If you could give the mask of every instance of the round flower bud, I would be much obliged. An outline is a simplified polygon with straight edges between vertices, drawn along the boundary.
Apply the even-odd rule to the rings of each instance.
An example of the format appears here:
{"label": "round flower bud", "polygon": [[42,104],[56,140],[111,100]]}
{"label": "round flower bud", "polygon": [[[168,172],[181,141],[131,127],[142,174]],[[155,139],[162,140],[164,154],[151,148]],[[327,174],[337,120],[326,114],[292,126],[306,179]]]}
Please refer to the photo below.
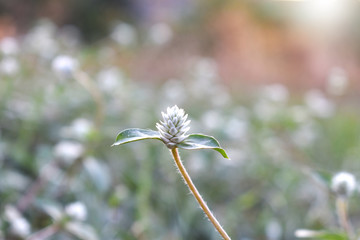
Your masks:
{"label": "round flower bud", "polygon": [[175,148],[177,144],[185,140],[189,136],[185,134],[190,128],[189,126],[190,120],[186,121],[188,116],[184,111],[184,110],[179,108],[176,105],[172,107],[168,107],[166,113],[162,112],[163,121],[156,124],[156,126],[160,134],[161,139],[166,145],[170,149]]}
{"label": "round flower bud", "polygon": [[70,204],[65,207],[65,211],[67,215],[74,219],[82,221],[86,220],[87,214],[87,210],[85,205],[81,202],[75,202]]}
{"label": "round flower bud", "polygon": [[73,75],[78,66],[78,61],[75,59],[69,56],[63,55],[59,55],[53,60],[52,64],[52,68],[56,74],[63,78],[71,78]]}
{"label": "round flower bud", "polygon": [[352,195],[356,188],[356,181],[355,177],[351,174],[347,172],[339,172],[332,178],[331,187],[332,189],[338,196],[343,197],[349,197]]}

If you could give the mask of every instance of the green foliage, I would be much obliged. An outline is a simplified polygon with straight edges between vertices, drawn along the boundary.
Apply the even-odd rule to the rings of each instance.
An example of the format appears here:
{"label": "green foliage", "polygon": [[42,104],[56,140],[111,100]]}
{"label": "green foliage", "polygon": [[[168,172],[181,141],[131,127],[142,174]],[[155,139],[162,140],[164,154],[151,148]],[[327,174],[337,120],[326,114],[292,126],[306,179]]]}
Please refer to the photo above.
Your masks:
{"label": "green foliage", "polygon": [[221,148],[218,142],[214,137],[208,136],[201,134],[191,134],[182,142],[178,144],[179,148],[192,150],[199,149],[214,149],[214,150],[219,152],[224,158],[229,158],[226,153],[224,149]]}
{"label": "green foliage", "polygon": [[[179,148],[192,150],[199,149],[213,149],[219,152],[225,158],[229,158],[226,153],[224,149],[221,148],[218,142],[215,138],[201,134],[191,134],[182,142],[177,145]],[[160,135],[157,131],[143,129],[133,128],[131,129],[127,129],[120,132],[117,136],[115,142],[111,146],[115,146],[136,141],[144,140],[149,139],[154,139],[161,140]]]}
{"label": "green foliage", "polygon": [[135,128],[131,128],[133,129],[127,129],[122,131],[118,134],[116,138],[115,143],[112,144],[112,146],[115,146],[123,144],[141,140],[150,139],[155,139],[162,140],[160,139],[160,135],[157,131],[151,130],[141,129]]}
{"label": "green foliage", "polygon": [[[306,93],[289,93],[288,99],[273,99],[263,91],[273,91],[274,85],[259,87],[252,92],[223,84],[218,77],[213,59],[195,58],[176,79],[160,82],[135,81],[128,73],[129,69],[122,58],[135,58],[133,46],[129,48],[108,39],[86,49],[69,44],[64,36],[54,34],[53,27],[46,24],[25,37],[29,42],[37,32],[46,33],[46,45],[19,42],[21,51],[11,57],[1,53],[1,63],[9,57],[18,63],[18,72],[5,72],[1,66],[0,97],[0,239],[22,239],[59,223],[63,228],[49,238],[54,240],[69,239],[107,239],[218,239],[218,235],[209,229],[208,223],[174,171],[173,163],[159,141],[152,141],[148,144],[129,144],[125,143],[148,139],[161,140],[158,132],[153,130],[127,129],[119,134],[113,145],[124,144],[121,150],[109,147],[113,142],[116,131],[130,127],[154,129],[161,110],[168,105],[177,104],[188,111],[191,122],[191,132],[202,132],[217,137],[221,145],[213,137],[193,134],[176,146],[181,149],[212,149],[226,157],[231,156],[231,161],[219,161],[218,156],[209,151],[182,151],[184,162],[197,186],[224,227],[234,239],[296,239],[294,233],[298,228],[321,229],[323,239],[347,239],[340,232],[332,196],[328,193],[331,176],[340,171],[349,171],[359,179],[360,133],[360,110],[357,97],[336,97],[324,92],[321,101],[332,104],[333,112],[325,116],[319,115],[314,108],[305,101]],[[102,104],[97,104],[93,94],[76,79],[59,79],[51,69],[50,60],[63,53],[69,53],[80,62],[80,70],[86,72],[92,85],[102,97]],[[70,218],[68,207],[73,202],[81,202],[87,210],[87,216],[82,220]],[[359,194],[354,195],[348,206],[350,219],[355,221],[360,215]],[[96,117],[100,105],[104,120],[97,124]],[[14,227],[21,222],[25,233]],[[55,49],[47,48],[56,45]]]}

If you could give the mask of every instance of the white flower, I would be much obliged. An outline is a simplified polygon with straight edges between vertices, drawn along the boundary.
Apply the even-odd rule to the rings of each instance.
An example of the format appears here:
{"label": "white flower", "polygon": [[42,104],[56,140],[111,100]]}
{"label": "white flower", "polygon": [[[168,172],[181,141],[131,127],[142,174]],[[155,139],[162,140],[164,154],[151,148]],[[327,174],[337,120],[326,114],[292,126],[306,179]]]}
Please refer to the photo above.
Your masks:
{"label": "white flower", "polygon": [[17,41],[15,38],[11,37],[7,37],[3,39],[2,39],[0,43],[0,51],[5,55],[14,55],[18,54],[19,50],[19,46]]}
{"label": "white flower", "polygon": [[113,93],[115,89],[119,88],[122,84],[124,81],[125,77],[124,75],[118,68],[114,67],[110,67],[99,72],[97,76],[97,80],[99,84],[99,88],[108,93]]}
{"label": "white flower", "polygon": [[295,231],[295,236],[298,238],[310,238],[318,236],[322,234],[322,232],[312,230],[304,229],[299,229]]}
{"label": "white flower", "polygon": [[65,138],[73,138],[81,140],[83,140],[90,136],[90,135],[94,128],[93,123],[87,119],[81,118],[77,118],[72,122],[70,126],[63,127],[61,130],[61,135]]}
{"label": "white flower", "polygon": [[315,90],[313,90],[308,91],[305,95],[305,102],[307,106],[311,113],[312,113],[316,116],[322,118],[327,118],[332,116],[335,110],[335,106],[334,103],[324,96],[324,95],[321,91],[313,89]]}
{"label": "white flower", "polygon": [[289,93],[287,89],[284,85],[278,84],[272,84],[272,85],[265,86],[261,92],[262,96],[271,101],[279,103],[283,103],[287,101],[288,99]]}
{"label": "white flower", "polygon": [[65,207],[65,211],[67,215],[74,219],[82,221],[86,220],[87,214],[87,210],[85,205],[81,202],[75,202],[70,204]]}
{"label": "white flower", "polygon": [[54,151],[55,157],[56,157],[64,161],[65,163],[70,164],[78,158],[81,157],[84,152],[84,148],[83,145],[77,142],[71,141],[61,141],[54,147]]}
{"label": "white flower", "polygon": [[350,197],[353,193],[356,188],[356,181],[355,177],[351,174],[347,172],[339,172],[332,178],[331,187],[334,192],[339,196],[344,197]]}
{"label": "white flower", "polygon": [[172,30],[167,24],[163,23],[157,23],[150,28],[149,36],[151,41],[156,44],[159,45],[165,44],[166,43],[170,41],[173,35]]}
{"label": "white flower", "polygon": [[30,224],[29,223],[20,213],[14,206],[8,205],[7,205],[4,210],[5,214],[5,218],[10,224],[11,231],[15,234],[22,237],[25,237],[30,234],[31,230]]}
{"label": "white flower", "polygon": [[124,46],[128,46],[135,42],[136,40],[136,32],[134,28],[130,25],[126,23],[119,23],[114,29],[112,33],[111,34],[111,38],[121,45]]}
{"label": "white flower", "polygon": [[54,59],[52,63],[52,67],[53,71],[59,75],[59,76],[64,78],[68,78],[72,77],[74,73],[78,66],[78,61],[75,59],[69,56],[63,55],[59,55]]}
{"label": "white flower", "polygon": [[179,109],[177,105],[167,108],[167,113],[162,112],[163,121],[160,121],[160,123],[157,123],[156,126],[160,134],[162,141],[166,144],[168,148],[173,149],[179,143],[185,140],[189,136],[185,133],[191,128],[189,126],[190,120],[186,121],[188,116],[183,109]]}
{"label": "white flower", "polygon": [[266,235],[268,240],[274,240],[281,239],[281,238],[283,231],[281,224],[277,221],[277,220],[273,219],[266,224],[266,228],[265,229]]}
{"label": "white flower", "polygon": [[330,73],[327,80],[327,92],[333,95],[341,95],[345,92],[348,85],[348,77],[346,72],[344,69],[336,67],[336,68],[331,69]]}
{"label": "white flower", "polygon": [[18,73],[19,71],[19,64],[17,60],[13,57],[4,57],[0,63],[0,72],[5,75],[12,76]]}

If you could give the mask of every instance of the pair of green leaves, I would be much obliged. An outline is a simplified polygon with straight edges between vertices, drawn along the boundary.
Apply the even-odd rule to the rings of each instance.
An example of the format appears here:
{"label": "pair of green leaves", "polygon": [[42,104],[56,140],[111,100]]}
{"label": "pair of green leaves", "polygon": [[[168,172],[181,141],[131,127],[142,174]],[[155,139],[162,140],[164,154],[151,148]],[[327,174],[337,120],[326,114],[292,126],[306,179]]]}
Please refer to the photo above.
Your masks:
{"label": "pair of green leaves", "polygon": [[[221,148],[217,140],[213,137],[201,134],[191,134],[183,141],[175,146],[179,148],[191,150],[196,149],[212,149],[218,152],[225,158],[229,159],[224,149]],[[132,129],[127,129],[120,132],[117,136],[115,142],[112,146],[115,146],[131,142],[149,139],[156,139],[161,141],[160,135],[158,131],[144,129],[134,128],[130,128]]]}

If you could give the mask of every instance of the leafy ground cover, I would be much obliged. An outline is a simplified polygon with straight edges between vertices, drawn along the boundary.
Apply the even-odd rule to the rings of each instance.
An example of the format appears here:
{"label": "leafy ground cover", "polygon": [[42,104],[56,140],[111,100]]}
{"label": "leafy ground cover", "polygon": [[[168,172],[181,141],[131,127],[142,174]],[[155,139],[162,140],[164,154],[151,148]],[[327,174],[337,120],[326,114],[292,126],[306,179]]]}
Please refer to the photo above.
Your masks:
{"label": "leafy ground cover", "polygon": [[[310,90],[295,95],[283,85],[275,84],[255,88],[250,92],[225,85],[218,76],[216,64],[212,59],[197,56],[180,78],[161,82],[136,82],[118,61],[117,54],[126,55],[137,49],[132,43],[137,30],[126,24],[120,24],[107,39],[91,47],[84,47],[70,35],[60,33],[50,22],[42,22],[21,39],[6,38],[0,44],[1,55],[0,69],[0,239],[9,239],[219,239],[219,235],[215,232],[178,176],[166,147],[161,144],[137,142],[120,148],[111,146],[120,130],[130,128],[156,129],[155,125],[161,117],[161,111],[175,104],[186,110],[191,120],[191,133],[205,132],[217,138],[232,160],[223,159],[216,151],[180,151],[191,176],[216,216],[233,239],[296,239],[294,233],[299,229],[329,231],[322,235],[323,239],[346,239],[337,218],[334,194],[330,187],[332,175],[343,170],[358,176],[360,145],[360,115],[358,99],[347,95],[349,81],[342,69],[337,69],[330,75],[327,88]],[[360,211],[357,192],[349,201],[349,218],[355,227],[359,222]]]}

